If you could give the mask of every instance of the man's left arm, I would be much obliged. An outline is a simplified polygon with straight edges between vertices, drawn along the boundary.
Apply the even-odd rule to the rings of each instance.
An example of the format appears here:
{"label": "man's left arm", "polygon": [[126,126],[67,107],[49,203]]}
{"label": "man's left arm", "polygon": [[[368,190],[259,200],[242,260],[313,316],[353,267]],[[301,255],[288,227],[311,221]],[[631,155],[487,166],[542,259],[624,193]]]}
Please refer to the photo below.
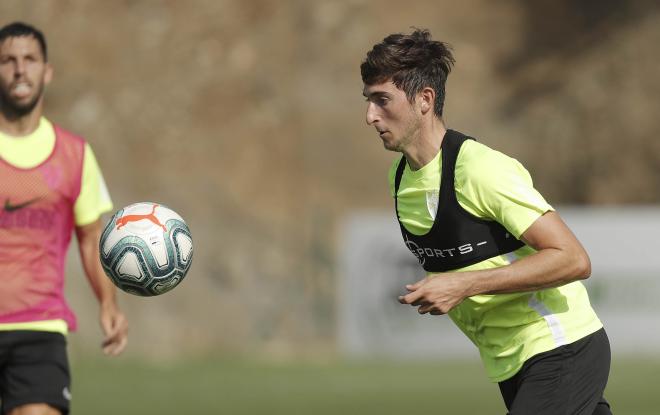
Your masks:
{"label": "man's left arm", "polygon": [[481,294],[495,294],[525,292],[560,286],[581,279],[590,277],[591,267],[588,255],[578,240],[556,212],[550,211],[539,217],[522,235],[521,240],[538,251],[507,266],[486,270],[432,274],[423,280],[405,287],[411,292],[398,298],[401,303],[419,306],[418,313],[445,314],[468,297]]}
{"label": "man's left arm", "polygon": [[117,305],[116,296],[116,288],[105,274],[99,260],[99,243],[101,232],[101,220],[99,219],[89,224],[76,227],[76,232],[82,264],[87,278],[100,304],[100,323],[105,337],[102,343],[102,347],[105,354],[115,356],[121,353],[127,345],[128,324],[126,318]]}

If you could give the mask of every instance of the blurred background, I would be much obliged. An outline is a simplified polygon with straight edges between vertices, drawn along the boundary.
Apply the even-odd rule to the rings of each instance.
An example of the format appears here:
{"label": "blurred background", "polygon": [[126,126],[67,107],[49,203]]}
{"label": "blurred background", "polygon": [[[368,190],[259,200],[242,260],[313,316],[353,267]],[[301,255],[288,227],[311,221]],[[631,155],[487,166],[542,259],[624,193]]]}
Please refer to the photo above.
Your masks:
{"label": "blurred background", "polygon": [[[530,171],[538,188],[554,206],[569,206],[575,225],[606,211],[584,236],[625,250],[634,233],[612,239],[606,224],[645,214],[653,224],[636,228],[645,238],[650,256],[625,257],[615,263],[642,262],[640,282],[659,277],[652,250],[660,203],[660,124],[657,117],[660,94],[660,3],[650,0],[486,0],[397,2],[390,0],[243,0],[139,1],[1,0],[0,25],[21,19],[44,30],[56,78],[47,91],[46,114],[50,119],[87,138],[94,149],[117,208],[138,201],[155,201],[172,207],[188,221],[195,243],[194,265],[178,289],[157,298],[120,297],[131,327],[128,351],[118,361],[100,358],[97,306],[82,275],[75,247],[70,255],[67,291],[80,320],[80,331],[69,337],[74,373],[74,407],[81,413],[179,413],[183,405],[189,413],[410,413],[409,401],[415,398],[415,409],[453,413],[505,413],[495,385],[488,384],[472,346],[455,344],[463,353],[442,353],[442,338],[453,339],[459,330],[440,322],[437,352],[399,353],[384,346],[383,353],[359,353],[353,340],[369,327],[355,326],[357,333],[346,334],[352,315],[379,285],[363,285],[354,305],[346,305],[346,290],[356,278],[347,246],[367,240],[350,233],[375,217],[393,219],[386,175],[395,154],[384,151],[377,135],[366,125],[359,66],[367,51],[388,34],[420,27],[452,45],[457,63],[448,81],[445,117],[448,125],[520,160]],[[609,392],[624,414],[652,414],[660,402],[643,376],[658,376],[660,348],[651,343],[640,358],[634,347],[622,348],[614,363]],[[645,291],[643,326],[633,315],[616,324],[638,326],[632,343],[643,344],[645,333],[658,331],[658,312],[650,303],[660,291],[657,283]],[[617,302],[616,290],[602,286],[597,311]],[[386,270],[389,254],[368,259]],[[420,270],[403,265],[409,279]],[[412,317],[411,309],[396,308],[396,313]],[[627,277],[623,266],[611,281]],[[635,304],[635,292],[626,304]]]}

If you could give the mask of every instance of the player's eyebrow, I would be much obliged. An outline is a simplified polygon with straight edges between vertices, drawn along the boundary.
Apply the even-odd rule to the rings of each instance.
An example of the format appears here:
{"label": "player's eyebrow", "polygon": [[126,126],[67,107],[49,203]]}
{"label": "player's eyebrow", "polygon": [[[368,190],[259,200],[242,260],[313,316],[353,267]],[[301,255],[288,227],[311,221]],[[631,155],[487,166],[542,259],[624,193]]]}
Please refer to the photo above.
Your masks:
{"label": "player's eyebrow", "polygon": [[388,97],[391,95],[390,94],[384,91],[375,91],[370,93],[366,93],[363,89],[362,94],[363,96],[369,99],[376,97]]}

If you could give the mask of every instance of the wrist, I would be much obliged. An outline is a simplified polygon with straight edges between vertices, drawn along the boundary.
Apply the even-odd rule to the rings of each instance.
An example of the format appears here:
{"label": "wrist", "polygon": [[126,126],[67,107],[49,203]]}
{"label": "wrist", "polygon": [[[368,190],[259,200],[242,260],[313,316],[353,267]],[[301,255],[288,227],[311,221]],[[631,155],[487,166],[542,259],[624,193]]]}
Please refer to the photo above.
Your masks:
{"label": "wrist", "polygon": [[101,308],[116,308],[117,304],[116,299],[114,295],[111,295],[106,298],[100,299],[99,303],[100,303]]}
{"label": "wrist", "polygon": [[484,285],[484,271],[469,271],[464,273],[465,285],[465,298],[470,297],[487,293],[488,289]]}

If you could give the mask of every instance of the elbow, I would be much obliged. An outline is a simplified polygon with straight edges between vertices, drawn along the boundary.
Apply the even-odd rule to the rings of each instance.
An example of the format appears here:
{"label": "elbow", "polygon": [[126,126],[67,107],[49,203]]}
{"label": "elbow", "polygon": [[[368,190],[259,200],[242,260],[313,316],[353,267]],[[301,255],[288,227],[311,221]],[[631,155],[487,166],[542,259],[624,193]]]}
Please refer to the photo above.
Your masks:
{"label": "elbow", "polygon": [[591,262],[587,252],[583,252],[579,255],[578,255],[574,262],[575,266],[575,271],[574,276],[575,274],[576,279],[584,280],[588,279],[591,275]]}

